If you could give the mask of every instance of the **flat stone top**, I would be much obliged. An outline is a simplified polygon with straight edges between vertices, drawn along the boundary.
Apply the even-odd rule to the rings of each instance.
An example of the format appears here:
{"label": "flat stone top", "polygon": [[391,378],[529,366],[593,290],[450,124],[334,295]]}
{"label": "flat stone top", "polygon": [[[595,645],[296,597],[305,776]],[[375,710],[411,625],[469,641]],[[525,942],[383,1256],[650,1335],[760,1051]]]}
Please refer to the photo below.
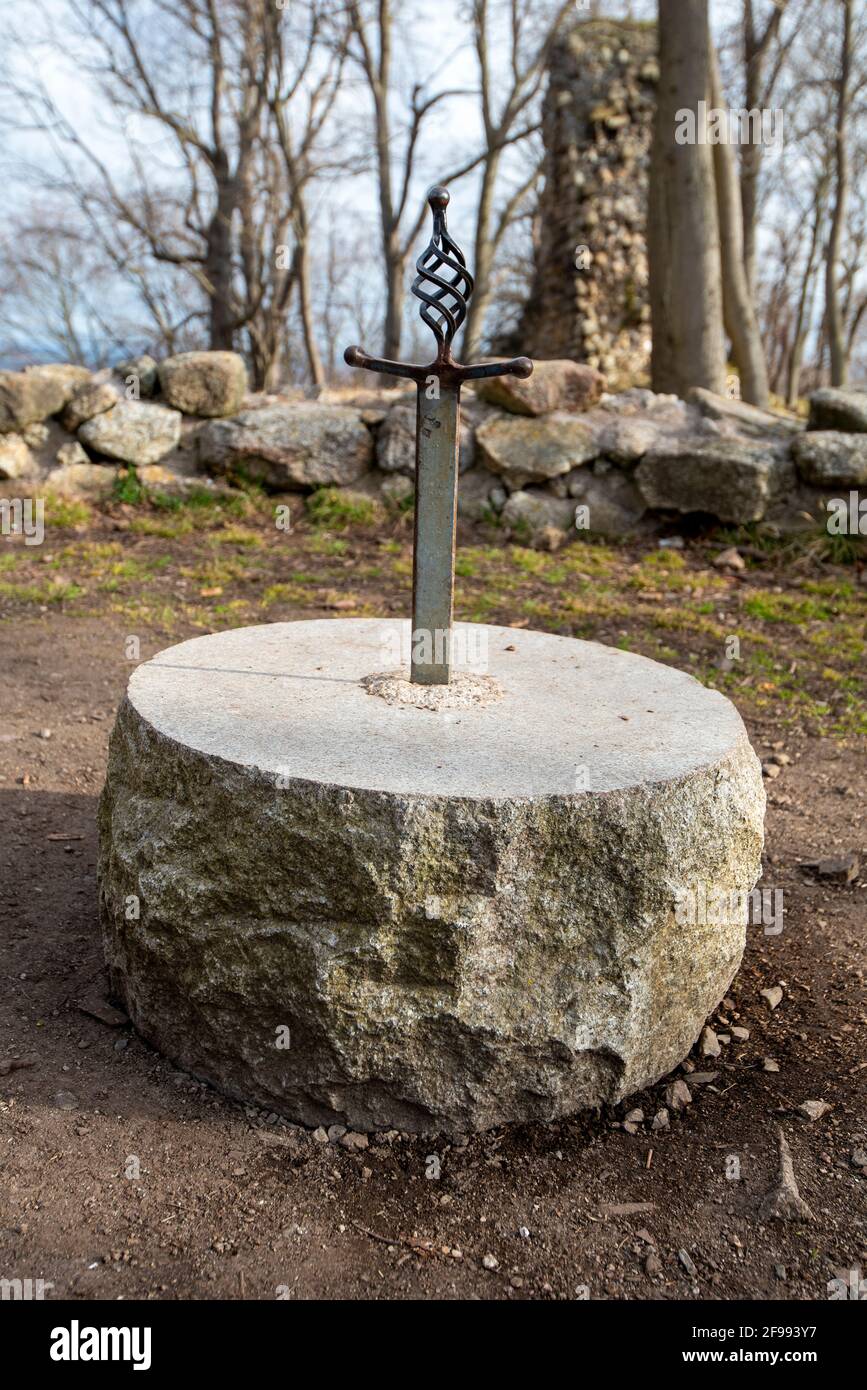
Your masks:
{"label": "flat stone top", "polygon": [[399,620],[343,619],[282,623],[237,629],[186,641],[163,651],[133,672],[127,693],[134,708],[157,731],[181,744],[235,764],[320,783],[398,793],[475,798],[509,798],[606,791],[673,779],[721,761],[746,732],[731,701],[678,670],[619,649],[542,632],[474,624],[455,624],[456,668],[489,673],[502,686],[503,696],[488,706],[437,712],[389,702],[361,686],[361,678],[408,663],[410,624]]}

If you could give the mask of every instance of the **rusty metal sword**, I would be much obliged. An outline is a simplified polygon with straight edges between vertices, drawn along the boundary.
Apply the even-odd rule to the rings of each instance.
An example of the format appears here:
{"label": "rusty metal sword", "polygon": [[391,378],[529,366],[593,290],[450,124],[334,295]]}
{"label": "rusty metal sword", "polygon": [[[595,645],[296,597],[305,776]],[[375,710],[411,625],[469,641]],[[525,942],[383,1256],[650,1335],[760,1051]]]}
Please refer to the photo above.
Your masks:
{"label": "rusty metal sword", "polygon": [[433,331],[437,344],[436,358],[425,366],[373,358],[356,345],[347,348],[343,357],[350,366],[415,380],[417,387],[417,407],[412,637],[410,678],[415,683],[432,685],[449,683],[451,663],[455,541],[460,425],[460,392],[464,381],[507,375],[528,378],[534,366],[528,357],[469,366],[461,365],[452,356],[451,346],[455,334],[463,322],[474,283],[463,254],[447,231],[446,216],[449,194],[445,187],[433,186],[426,195],[433,215],[432,239],[417,262],[412,292],[421,302],[420,317]]}

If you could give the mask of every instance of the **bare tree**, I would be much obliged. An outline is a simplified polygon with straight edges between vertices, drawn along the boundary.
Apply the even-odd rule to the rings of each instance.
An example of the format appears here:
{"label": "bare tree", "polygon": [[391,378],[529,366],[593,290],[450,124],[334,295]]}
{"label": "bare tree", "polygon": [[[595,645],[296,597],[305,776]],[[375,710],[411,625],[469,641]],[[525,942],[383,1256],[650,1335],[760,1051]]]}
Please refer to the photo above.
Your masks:
{"label": "bare tree", "polygon": [[[785,54],[794,37],[795,29],[784,47],[780,47],[774,62],[769,65],[772,49],[779,38],[781,23],[790,0],[770,0],[770,9],[763,22],[757,23],[755,0],[743,0],[743,52],[745,75],[745,106],[748,110],[763,109],[770,105]],[[743,225],[743,259],[748,293],[754,297],[756,289],[756,243],[763,148],[760,141],[751,141],[744,145],[741,155],[740,191]]]}
{"label": "bare tree", "polygon": [[680,143],[676,137],[677,113],[685,109],[696,114],[709,95],[711,44],[708,23],[707,0],[659,0],[659,39],[660,73],[651,158],[648,224],[648,242],[652,328],[652,382],[654,390],[684,395],[691,386],[701,386],[716,392],[724,391],[725,377],[719,230],[711,146],[696,140]]}
{"label": "bare tree", "polygon": [[[741,193],[733,149],[727,140],[720,140],[712,148],[718,207],[724,324],[732,345],[733,356],[739,371],[742,395],[745,400],[764,409],[768,404],[768,383],[765,356],[757,317],[745,267]],[[711,105],[719,110],[723,107],[723,96],[716,53],[710,48]]]}
{"label": "bare tree", "polygon": [[848,125],[851,96],[852,52],[852,0],[839,0],[843,14],[839,66],[836,82],[836,105],[834,131],[834,186],[829,238],[825,267],[825,320],[829,346],[831,379],[832,386],[846,385],[848,372],[848,357],[838,281],[841,246],[845,223],[850,178]]}
{"label": "bare tree", "polygon": [[534,159],[497,213],[496,190],[505,148],[522,141],[539,127],[532,107],[545,77],[549,56],[560,24],[573,6],[572,0],[559,4],[538,22],[531,24],[532,15],[539,7],[538,0],[507,0],[508,47],[500,62],[507,73],[505,82],[495,70],[492,57],[490,0],[473,0],[471,17],[475,52],[479,73],[479,96],[485,148],[481,161],[481,180],[476,219],[473,270],[476,285],[468,309],[462,344],[463,357],[467,362],[477,355],[492,291],[492,268],[506,232],[539,178],[539,161]]}

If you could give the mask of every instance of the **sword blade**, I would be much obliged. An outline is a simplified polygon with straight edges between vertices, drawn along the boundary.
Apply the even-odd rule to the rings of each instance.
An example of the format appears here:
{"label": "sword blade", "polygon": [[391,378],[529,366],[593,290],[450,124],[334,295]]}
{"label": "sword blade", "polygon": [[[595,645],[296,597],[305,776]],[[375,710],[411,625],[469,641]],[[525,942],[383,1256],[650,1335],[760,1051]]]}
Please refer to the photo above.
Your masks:
{"label": "sword blade", "polygon": [[419,383],[417,397],[416,467],[411,681],[423,684],[448,684],[450,674],[460,411],[460,387],[441,387],[438,399],[428,400],[424,382]]}

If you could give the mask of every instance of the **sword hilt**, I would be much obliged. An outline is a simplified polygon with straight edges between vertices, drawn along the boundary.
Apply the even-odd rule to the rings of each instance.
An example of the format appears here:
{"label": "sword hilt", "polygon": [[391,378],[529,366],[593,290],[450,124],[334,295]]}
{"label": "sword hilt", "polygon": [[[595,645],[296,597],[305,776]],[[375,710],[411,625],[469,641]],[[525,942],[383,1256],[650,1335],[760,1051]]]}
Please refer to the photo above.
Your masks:
{"label": "sword hilt", "polygon": [[473,277],[467,269],[464,254],[447,231],[446,212],[450,194],[444,186],[434,185],[426,195],[433,217],[433,230],[430,242],[416,263],[417,274],[411,291],[421,302],[420,316],[433,332],[437,342],[437,356],[431,363],[422,365],[398,362],[371,356],[355,344],[344,351],[344,360],[349,366],[422,382],[431,375],[439,376],[445,386],[459,387],[464,381],[508,375],[526,379],[533,373],[533,363],[528,357],[520,357],[501,362],[464,365],[452,358],[451,345],[455,334],[465,320],[468,302],[474,289]]}

